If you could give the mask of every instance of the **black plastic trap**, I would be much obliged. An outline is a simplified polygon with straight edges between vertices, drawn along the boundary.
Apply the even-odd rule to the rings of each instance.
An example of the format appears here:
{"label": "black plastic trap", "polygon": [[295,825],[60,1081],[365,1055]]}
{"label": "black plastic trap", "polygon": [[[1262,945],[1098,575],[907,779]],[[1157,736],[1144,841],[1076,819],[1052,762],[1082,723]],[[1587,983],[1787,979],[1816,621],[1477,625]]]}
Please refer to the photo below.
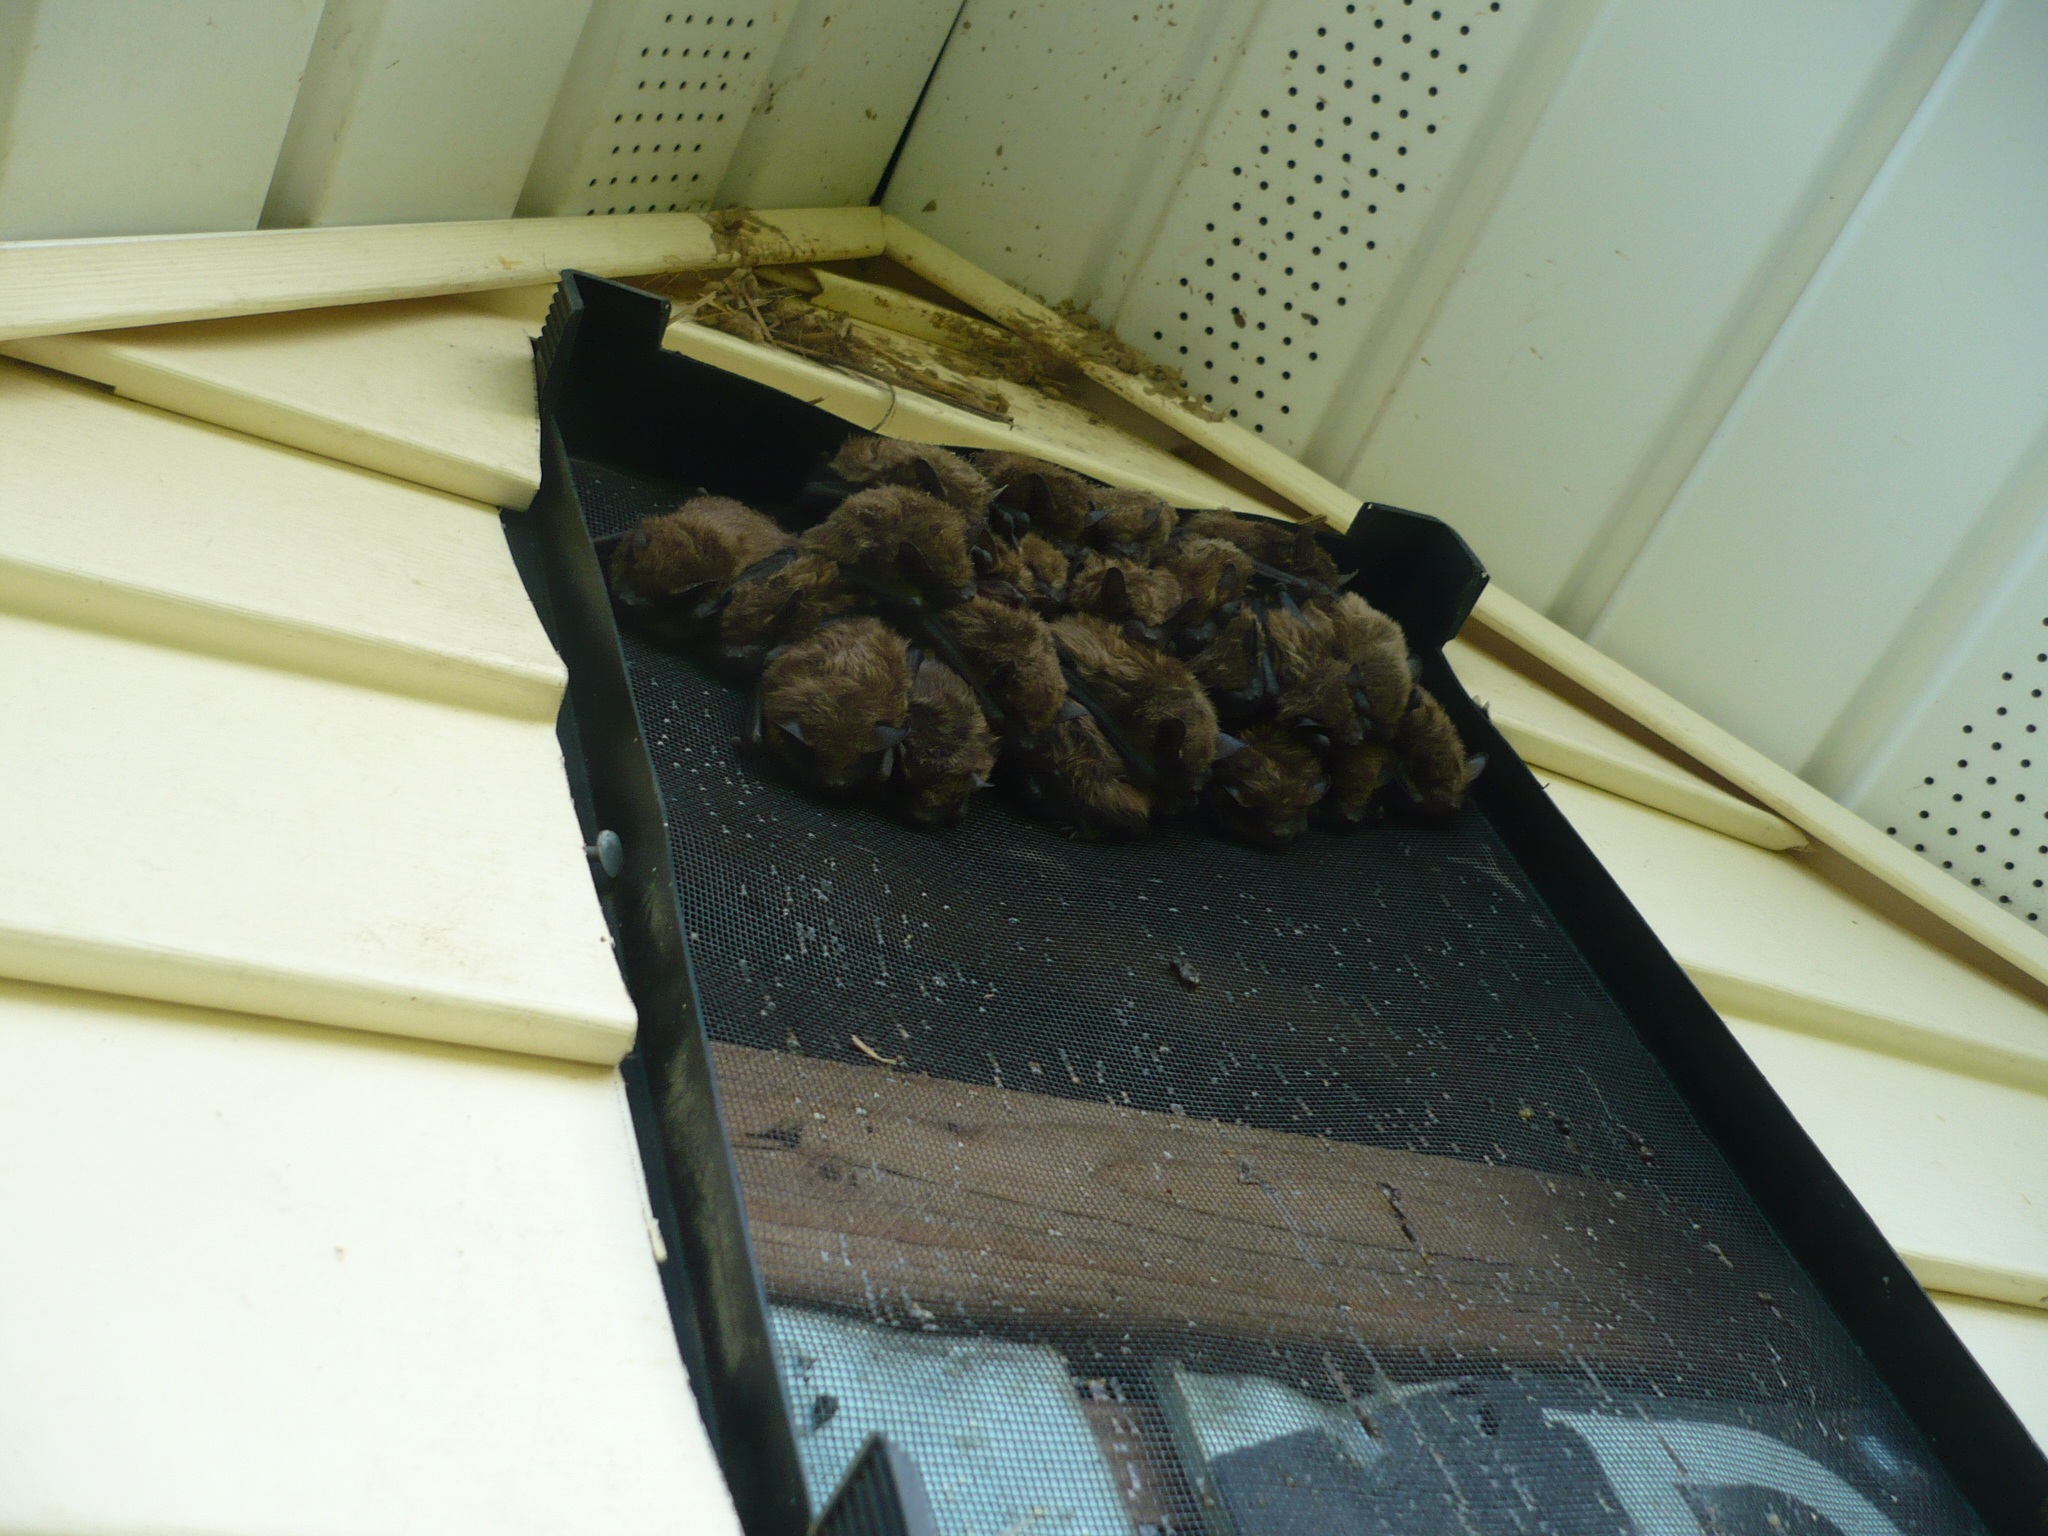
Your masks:
{"label": "black plastic trap", "polygon": [[1490,763],[1471,809],[1443,825],[1394,823],[1263,854],[1177,824],[1138,844],[1081,843],[989,796],[944,833],[813,800],[738,755],[745,696],[698,664],[617,630],[592,543],[702,487],[793,517],[806,476],[852,429],[804,403],[661,350],[661,301],[570,274],[540,345],[545,480],[533,510],[508,525],[572,677],[565,741],[590,822],[623,836],[627,868],[607,889],[666,1140],[654,1186],[675,1191],[670,1294],[721,1458],[751,1533],[798,1533],[878,1434],[921,1473],[934,1530],[947,1533],[1672,1532],[1834,1530],[1853,1536],[2032,1530],[2048,1486],[2041,1456],[1822,1158],[1441,660],[1485,578],[1448,528],[1394,509],[1366,507],[1339,555],[1425,654],[1426,681]]}

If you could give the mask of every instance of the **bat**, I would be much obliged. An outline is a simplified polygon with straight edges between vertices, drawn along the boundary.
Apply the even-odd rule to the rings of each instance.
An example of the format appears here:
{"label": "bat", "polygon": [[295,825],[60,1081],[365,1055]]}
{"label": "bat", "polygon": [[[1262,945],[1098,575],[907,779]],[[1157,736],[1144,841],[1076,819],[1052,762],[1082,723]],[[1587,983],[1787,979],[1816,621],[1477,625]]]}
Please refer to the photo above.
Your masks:
{"label": "bat", "polygon": [[1278,850],[1292,843],[1305,831],[1309,816],[1330,786],[1319,754],[1277,722],[1261,722],[1246,728],[1242,737],[1226,736],[1219,742],[1217,758],[1201,802],[1212,824],[1223,834],[1255,846]]}
{"label": "bat", "polygon": [[1037,812],[1088,837],[1132,837],[1145,832],[1153,810],[1151,795],[1131,780],[1126,758],[1110,742],[1093,716],[1077,707],[1020,752],[1020,789]]}
{"label": "bat", "polygon": [[1166,623],[1172,647],[1182,656],[1194,655],[1213,641],[1222,624],[1238,611],[1253,574],[1252,559],[1227,540],[1182,533],[1170,541],[1160,553],[1157,564],[1180,580],[1184,596],[1180,609]]}
{"label": "bat", "polygon": [[755,564],[732,582],[717,616],[717,644],[713,657],[728,670],[746,678],[758,673],[770,649],[801,639],[826,622],[853,613],[857,598],[835,563],[792,547]]}
{"label": "bat", "polygon": [[770,761],[807,786],[820,791],[848,791],[886,779],[895,768],[897,753],[907,734],[911,687],[908,643],[887,625],[874,617],[858,616],[829,623],[768,655],[758,683],[749,741]]}
{"label": "bat", "polygon": [[966,528],[958,511],[923,491],[885,484],[864,490],[844,500],[826,519],[803,535],[801,545],[806,552],[837,564],[846,582],[888,609],[939,609],[974,597],[976,576]]}
{"label": "bat", "polygon": [[982,474],[957,453],[934,445],[902,439],[858,435],[849,437],[827,465],[846,495],[866,486],[888,484],[920,490],[979,520],[989,503],[991,488]]}
{"label": "bat", "polygon": [[1084,537],[1087,543],[1102,552],[1136,562],[1150,563],[1171,539],[1179,520],[1175,509],[1161,498],[1143,491],[1110,487],[1094,488]]}
{"label": "bat", "polygon": [[883,781],[884,806],[915,824],[933,826],[956,824],[964,815],[972,793],[988,786],[998,755],[997,743],[973,691],[959,674],[939,660],[914,648],[910,654],[911,681],[907,717],[907,733],[898,749],[894,773]]}
{"label": "bat", "polygon": [[1078,543],[1090,520],[1092,484],[1070,471],[1043,460],[997,450],[985,450],[973,455],[973,463],[991,486],[990,518],[1016,538],[1029,530],[1062,545]]}
{"label": "bat", "polygon": [[1233,544],[1252,560],[1257,585],[1269,591],[1289,590],[1299,597],[1333,598],[1347,579],[1317,540],[1310,525],[1247,517],[1225,510],[1194,513],[1186,524],[1190,536],[1221,538]]}
{"label": "bat", "polygon": [[1073,565],[1067,587],[1067,605],[1074,611],[1088,613],[1121,625],[1132,638],[1158,645],[1167,624],[1184,605],[1185,595],[1180,581],[1170,570],[1148,566],[1132,560],[1088,551]]}
{"label": "bat", "polygon": [[1071,614],[1052,623],[1051,630],[1066,671],[1069,693],[1090,712],[1112,745],[1127,758],[1133,780],[1152,792],[1161,809],[1171,813],[1192,807],[1215,757],[1218,729],[1216,711],[1196,677],[1184,663],[1154,647],[1134,641],[1108,622],[1088,615]]}
{"label": "bat", "polygon": [[1392,744],[1398,763],[1393,779],[1394,789],[1410,812],[1427,817],[1444,817],[1461,808],[1470,786],[1487,764],[1483,754],[1468,757],[1455,727],[1440,704],[1427,690],[1417,687],[1413,702],[1397,727]]}
{"label": "bat", "polygon": [[1391,740],[1420,676],[1420,666],[1410,654],[1401,625],[1354,593],[1343,593],[1327,610],[1334,627],[1334,650],[1349,666],[1352,685],[1370,734],[1379,741]]}
{"label": "bat", "polygon": [[669,513],[642,519],[618,541],[608,561],[611,592],[622,617],[657,639],[674,645],[699,636],[715,621],[717,607],[731,581],[748,567],[792,545],[795,540],[768,517],[728,498],[699,494]]}

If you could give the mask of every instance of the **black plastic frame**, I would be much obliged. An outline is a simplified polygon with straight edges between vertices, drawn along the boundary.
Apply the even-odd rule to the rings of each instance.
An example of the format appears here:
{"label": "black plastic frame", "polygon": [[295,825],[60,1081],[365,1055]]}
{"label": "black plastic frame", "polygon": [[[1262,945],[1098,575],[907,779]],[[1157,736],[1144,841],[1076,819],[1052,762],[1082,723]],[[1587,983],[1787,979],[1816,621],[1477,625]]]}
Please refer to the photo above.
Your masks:
{"label": "black plastic frame", "polygon": [[[729,456],[733,475],[720,488],[745,495],[749,457],[765,442],[812,463],[853,429],[807,403],[660,349],[669,306],[625,285],[566,272],[537,350],[542,428],[543,485],[529,513],[507,515],[508,534],[571,674],[564,747],[590,823],[620,832],[627,865],[610,890],[625,974],[640,1014],[647,1110],[671,1097],[689,1107],[677,1144],[642,1126],[643,1151],[677,1276],[666,1279],[679,1341],[749,1536],[795,1536],[808,1526],[807,1498],[767,1331],[765,1298],[748,1242],[743,1203],[723,1129],[671,867],[665,817],[644,745],[602,574],[580,514],[568,460],[574,455],[651,476],[674,478],[665,447],[688,419],[698,451]],[[1458,631],[1487,581],[1482,566],[1450,527],[1424,515],[1367,502],[1348,533],[1323,538],[1366,596],[1401,620],[1467,744],[1490,758],[1474,794],[1531,881],[1798,1263],[1805,1270],[1995,1536],[2048,1533],[2048,1460],[1757,1067],[1443,660],[1441,646]]]}

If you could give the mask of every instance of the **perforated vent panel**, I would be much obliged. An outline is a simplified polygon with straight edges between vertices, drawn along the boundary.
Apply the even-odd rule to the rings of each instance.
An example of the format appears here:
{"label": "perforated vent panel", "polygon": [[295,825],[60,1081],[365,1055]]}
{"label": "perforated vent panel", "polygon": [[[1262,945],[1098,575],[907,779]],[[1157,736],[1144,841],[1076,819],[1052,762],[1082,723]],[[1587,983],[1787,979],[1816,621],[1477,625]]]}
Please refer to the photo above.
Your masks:
{"label": "perforated vent panel", "polygon": [[2033,926],[2048,926],[2048,558],[2034,569],[1963,658],[1868,790],[1856,799],[1856,808],[1885,827],[1889,833]]}
{"label": "perforated vent panel", "polygon": [[1358,4],[1320,1],[1285,7],[1258,26],[1116,321],[1121,333],[1184,370],[1195,392],[1258,433],[1296,452],[1306,445],[1463,154],[1520,31],[1528,0]]}
{"label": "perforated vent panel", "polygon": [[681,211],[711,204],[768,74],[791,12],[789,4],[717,4],[708,9],[669,1],[635,6],[611,35],[586,37],[535,171],[546,184],[539,204],[530,196],[521,211],[565,215]]}

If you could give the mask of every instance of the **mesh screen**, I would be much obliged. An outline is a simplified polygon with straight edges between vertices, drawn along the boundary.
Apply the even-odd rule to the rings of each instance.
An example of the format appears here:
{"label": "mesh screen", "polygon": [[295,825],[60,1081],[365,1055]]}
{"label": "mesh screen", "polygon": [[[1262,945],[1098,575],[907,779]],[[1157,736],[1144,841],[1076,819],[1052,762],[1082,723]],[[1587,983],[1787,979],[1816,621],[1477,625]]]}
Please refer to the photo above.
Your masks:
{"label": "mesh screen", "polygon": [[[821,1505],[872,1431],[884,1430],[920,1467],[940,1530],[955,1533],[1637,1532],[1639,1536],[1836,1530],[1848,1536],[1979,1530],[1856,1347],[1781,1247],[1478,808],[1443,824],[1315,835],[1275,856],[1175,825],[1136,845],[1081,843],[989,796],[955,829],[933,834],[815,799],[760,772],[737,752],[746,696],[696,663],[626,637],[628,672],[667,813],[693,963],[806,1478]],[[590,533],[606,536],[675,501],[676,492],[583,464],[577,483]]]}

